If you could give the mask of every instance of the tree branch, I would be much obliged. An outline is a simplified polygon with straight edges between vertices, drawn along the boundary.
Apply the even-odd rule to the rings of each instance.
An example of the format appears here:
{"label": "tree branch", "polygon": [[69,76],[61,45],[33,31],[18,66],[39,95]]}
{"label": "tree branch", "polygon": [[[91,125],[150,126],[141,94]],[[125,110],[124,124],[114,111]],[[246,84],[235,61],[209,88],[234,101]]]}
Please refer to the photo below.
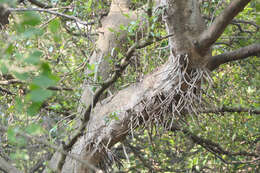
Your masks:
{"label": "tree branch", "polygon": [[12,79],[8,80],[0,81],[0,85],[5,85],[18,84],[23,84],[24,82],[17,79]]}
{"label": "tree branch", "polygon": [[[258,26],[254,21],[242,20],[238,19],[234,19],[229,23],[234,24],[245,24],[254,26],[256,29],[257,32],[260,28],[259,24]],[[211,19],[211,17],[205,16],[203,16],[203,18],[210,21]],[[214,18],[213,18],[214,20],[216,19]]]}
{"label": "tree branch", "polygon": [[48,90],[61,91],[63,90],[68,91],[73,91],[73,88],[57,87],[55,86],[51,86],[47,88]]}
{"label": "tree branch", "polygon": [[[12,79],[8,80],[0,81],[0,85],[4,85],[19,84],[26,84],[26,82],[18,80],[19,79]],[[73,91],[73,88],[68,88],[56,86],[51,86],[46,88],[49,90],[60,91],[64,90],[67,91]]]}
{"label": "tree branch", "polygon": [[133,54],[137,49],[141,49],[154,43],[170,37],[173,35],[167,35],[167,36],[160,38],[155,38],[155,42],[154,40],[145,40],[138,42],[137,42],[130,47],[127,52],[124,59],[122,59],[120,64],[116,69],[113,75],[103,83],[101,84],[101,88],[97,89],[93,97],[93,101],[92,104],[87,107],[83,117],[82,119],[82,123],[79,129],[80,129],[71,139],[71,141],[66,145],[66,149],[70,149],[81,135],[84,130],[86,126],[86,123],[89,119],[91,111],[96,105],[101,95],[107,88],[117,81],[117,80],[121,75],[125,69],[129,64],[129,61]]}
{"label": "tree branch", "polygon": [[251,0],[233,0],[228,7],[226,7],[222,13],[215,19],[211,26],[200,35],[198,40],[195,44],[200,53],[205,54],[208,50],[212,44],[214,44],[217,39],[221,36],[227,26],[239,12],[241,12],[245,7]]}
{"label": "tree branch", "polygon": [[236,113],[234,112],[239,113],[246,112],[252,114],[260,114],[260,109],[253,109],[241,107],[228,107],[224,106],[219,108],[213,109],[211,109],[203,111],[202,113],[223,113],[225,112]]}
{"label": "tree branch", "polygon": [[0,92],[6,93],[10,95],[16,95],[14,94],[8,90],[4,88],[0,87]]}
{"label": "tree branch", "polygon": [[22,173],[22,172],[13,166],[4,159],[1,157],[0,158],[0,170],[2,170],[9,173]]}
{"label": "tree branch", "polygon": [[[190,138],[194,143],[199,145],[204,148],[208,151],[216,156],[222,161],[227,164],[237,164],[252,163],[257,161],[260,160],[260,158],[258,154],[256,153],[251,153],[246,151],[234,152],[226,150],[223,148],[217,143],[205,138],[198,136],[190,131],[186,129],[180,128],[176,126],[173,126],[171,130],[174,131],[179,131],[183,132],[186,136]],[[226,155],[230,157],[235,156],[243,156],[258,157],[254,159],[247,161],[235,161],[229,162],[223,159],[220,155]]]}
{"label": "tree branch", "polygon": [[228,52],[218,55],[214,56],[210,58],[209,59],[207,66],[210,70],[212,70],[216,69],[219,65],[229,62],[237,60],[239,60],[247,58],[251,56],[259,56],[260,54],[260,43],[256,43],[239,49],[234,51]]}
{"label": "tree branch", "polygon": [[17,12],[34,11],[43,12],[55,15],[61,17],[66,18],[70,20],[74,21],[78,23],[86,26],[95,24],[95,22],[93,21],[87,22],[83,21],[80,19],[74,16],[67,15],[59,12],[53,11],[53,9],[49,9],[35,8],[9,8],[7,9],[11,12]]}
{"label": "tree branch", "polygon": [[31,173],[35,173],[36,172],[40,169],[45,169],[43,168],[47,165],[44,165],[44,163],[46,160],[50,160],[53,154],[49,153],[48,153],[43,156],[45,157],[40,158],[36,163],[30,170],[29,172]]}
{"label": "tree branch", "polygon": [[[115,71],[112,75],[111,78],[107,79],[104,83],[101,84],[101,88],[97,89],[94,95],[93,96],[92,103],[86,107],[86,109],[81,120],[81,123],[78,129],[72,136],[68,142],[64,146],[64,150],[67,151],[71,150],[72,146],[77,142],[78,138],[84,135],[85,127],[86,129],[86,124],[89,120],[90,118],[91,112],[98,102],[99,99],[103,92],[113,84],[119,79],[123,72],[129,64],[129,60],[130,60],[133,54],[137,49],[141,49],[154,43],[161,40],[166,39],[172,36],[173,35],[167,35],[167,36],[159,38],[154,37],[154,40],[147,38],[143,40],[139,41],[138,41],[129,48],[126,53],[125,58],[121,60],[120,64],[115,67]],[[58,169],[61,169],[64,163],[65,159],[65,155],[62,155],[61,159],[60,160],[57,165]]]}

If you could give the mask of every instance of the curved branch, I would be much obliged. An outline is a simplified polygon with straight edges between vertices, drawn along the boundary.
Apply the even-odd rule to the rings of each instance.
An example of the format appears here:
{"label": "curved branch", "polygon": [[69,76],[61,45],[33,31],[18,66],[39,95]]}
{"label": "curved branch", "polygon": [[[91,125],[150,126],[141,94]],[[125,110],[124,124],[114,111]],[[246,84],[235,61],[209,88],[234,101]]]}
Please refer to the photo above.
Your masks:
{"label": "curved branch", "polygon": [[234,51],[228,52],[218,55],[214,56],[210,58],[209,59],[209,63],[208,61],[207,67],[211,70],[217,69],[216,68],[220,65],[229,62],[237,60],[239,60],[247,58],[251,56],[259,56],[260,54],[260,43],[256,43],[239,49]]}
{"label": "curved branch", "polygon": [[245,7],[251,0],[233,0],[228,7],[226,7],[222,13],[216,18],[210,27],[201,34],[197,42],[196,41],[196,46],[201,53],[204,54],[205,54],[212,44],[216,43],[215,42],[221,35],[224,31],[227,26],[239,12],[241,12]]}

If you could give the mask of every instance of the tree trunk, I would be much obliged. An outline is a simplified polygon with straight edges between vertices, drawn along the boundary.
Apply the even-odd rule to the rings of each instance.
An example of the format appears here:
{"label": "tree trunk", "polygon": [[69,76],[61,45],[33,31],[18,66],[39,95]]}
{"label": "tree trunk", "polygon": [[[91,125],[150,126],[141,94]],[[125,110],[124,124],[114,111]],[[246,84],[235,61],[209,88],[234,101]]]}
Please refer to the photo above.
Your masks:
{"label": "tree trunk", "polygon": [[[153,73],[146,75],[142,81],[120,91],[116,94],[98,103],[91,114],[85,133],[77,141],[73,146],[70,153],[77,155],[80,159],[88,161],[91,164],[104,170],[112,159],[113,155],[109,152],[109,148],[118,142],[124,139],[129,132],[143,123],[157,121],[167,127],[173,126],[178,118],[182,118],[186,112],[194,112],[193,107],[200,103],[199,93],[201,80],[207,73],[207,57],[210,52],[210,45],[202,52],[197,48],[195,43],[199,36],[205,29],[205,25],[200,14],[199,5],[197,0],[184,0],[180,1],[172,0],[164,0],[160,3],[164,9],[164,18],[168,34],[173,34],[169,39],[170,51],[171,53],[168,62],[156,69]],[[110,56],[112,49],[116,47],[121,48],[122,43],[125,39],[126,34],[121,34],[121,38],[116,38],[115,34],[109,31],[109,27],[117,30],[121,24],[127,25],[132,21],[137,19],[138,15],[131,13],[131,18],[126,18],[121,12],[129,13],[127,6],[127,0],[114,0],[112,3],[110,13],[102,22],[102,28],[99,30],[105,33],[100,35],[97,44],[97,50],[91,58],[91,63],[98,62],[98,73],[104,79],[109,77],[110,69],[109,64],[104,57]],[[66,158],[61,172],[66,173],[85,173],[92,171],[85,166],[69,157]],[[91,90],[87,87],[84,91],[81,102],[87,106],[91,103]],[[50,167],[56,171],[60,156],[57,152],[50,162]],[[111,114],[116,115],[117,119],[111,119]]]}

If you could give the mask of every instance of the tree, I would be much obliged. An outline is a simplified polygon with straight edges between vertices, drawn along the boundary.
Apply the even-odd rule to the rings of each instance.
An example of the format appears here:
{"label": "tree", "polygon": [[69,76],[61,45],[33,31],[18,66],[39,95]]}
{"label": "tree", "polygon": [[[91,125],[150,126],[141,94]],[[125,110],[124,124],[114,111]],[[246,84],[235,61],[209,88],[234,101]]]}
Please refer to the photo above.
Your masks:
{"label": "tree", "polygon": [[[54,95],[50,90],[75,90],[76,85],[71,87],[56,87],[57,83],[61,84],[62,79],[57,78],[59,71],[49,64],[53,63],[59,66],[59,60],[69,70],[63,55],[71,55],[68,49],[76,53],[81,51],[82,55],[89,58],[83,60],[80,69],[84,69],[85,80],[82,87],[83,93],[77,110],[78,114],[72,118],[75,124],[65,128],[67,133],[56,132],[65,136],[58,138],[62,141],[59,148],[43,140],[33,137],[42,126],[31,125],[28,131],[31,135],[15,132],[14,128],[1,127],[2,132],[8,130],[9,140],[18,136],[44,144],[56,151],[45,171],[70,172],[89,172],[102,170],[109,171],[113,162],[118,163],[118,158],[111,148],[119,142],[123,142],[128,134],[133,134],[136,128],[146,127],[152,131],[153,127],[172,133],[180,132],[190,139],[193,144],[199,145],[207,151],[212,153],[222,161],[229,164],[240,165],[254,163],[255,169],[259,169],[255,163],[259,160],[259,155],[249,150],[245,147],[235,152],[228,151],[216,142],[199,136],[196,128],[203,130],[204,126],[198,123],[203,120],[202,124],[210,122],[205,116],[209,114],[217,114],[221,112],[248,112],[248,118],[253,114],[259,115],[258,105],[252,103],[251,108],[224,106],[218,108],[218,96],[214,94],[211,73],[223,64],[252,57],[254,63],[259,63],[260,44],[256,40],[258,33],[259,27],[255,22],[244,20],[240,14],[244,12],[250,17],[250,9],[258,8],[256,2],[248,0],[217,1],[212,5],[220,6],[217,16],[212,15],[211,2],[192,0],[176,1],[172,0],[152,1],[140,1],[116,0],[100,2],[88,1],[80,8],[80,4],[72,1],[63,1],[55,5],[63,5],[62,12],[55,11],[54,4],[46,4],[29,0],[31,4],[40,8],[12,8],[3,6],[8,12],[7,19],[9,13],[24,12],[20,22],[16,22],[15,13],[13,18],[18,28],[1,28],[9,33],[13,32],[20,36],[27,45],[23,48],[17,44],[21,40],[10,41],[4,52],[5,58],[15,58],[19,63],[19,56],[17,52],[24,51],[37,46],[46,52],[33,51],[24,61],[25,66],[18,72],[11,69],[18,69],[19,65],[5,63],[2,67],[2,78],[7,79],[0,84],[7,85],[13,83],[22,85],[30,83],[30,87],[22,90],[22,95],[26,95],[25,99],[17,98],[15,105],[23,114],[36,115],[42,115],[44,107],[51,112],[55,112],[56,107],[51,107],[48,102],[53,98],[59,99],[59,95]],[[146,52],[162,46],[168,46],[160,56],[166,59],[161,65],[156,64],[155,70],[148,69],[145,75],[134,78],[137,73],[131,75],[131,66],[141,66]],[[230,38],[224,49],[216,48],[217,40],[223,41],[222,36],[235,34],[237,36],[249,33],[251,37],[247,43]],[[65,44],[61,41],[71,39],[75,47],[84,47],[83,39],[76,43],[73,37],[90,39],[85,43],[92,53],[87,53],[82,49],[76,49],[70,45],[64,50]],[[28,11],[35,11],[55,15],[47,20],[48,30],[44,28],[38,31],[33,28],[40,26],[44,27],[45,23],[41,23],[39,13],[28,13]],[[137,82],[123,89],[119,89],[120,85],[126,83],[127,79],[124,75],[132,76]],[[259,141],[259,122],[255,121],[254,130],[253,145]],[[47,41],[41,42],[41,34],[56,42],[54,46],[50,46]],[[152,168],[143,161],[143,165],[148,168],[150,172],[156,171],[155,166]],[[2,92],[12,95],[12,91],[0,87]],[[196,171],[197,161],[190,167],[191,171]],[[56,34],[62,28],[68,35]],[[14,168],[10,165],[1,169],[8,171]],[[233,28],[229,29],[231,23],[236,26],[240,32]],[[73,12],[69,5],[77,5]],[[229,161],[236,156],[240,158],[236,161]],[[80,15],[85,6],[87,13]],[[211,16],[201,16],[201,10],[206,14]],[[206,20],[213,21],[206,26]],[[47,61],[40,60],[43,55]],[[241,132],[233,134],[243,136]],[[127,147],[132,149],[135,154],[134,149],[131,145]],[[246,121],[240,117],[239,122]],[[5,19],[4,23],[0,22],[4,25],[8,24]],[[240,25],[248,29],[246,32]],[[94,34],[93,30],[100,27]],[[43,45],[49,46],[48,51]],[[237,16],[243,19],[233,19]],[[79,74],[73,74],[74,79]],[[238,162],[243,158],[248,160]],[[57,111],[55,115],[63,113]],[[48,37],[47,32],[53,35]],[[258,93],[256,88],[253,94]],[[254,73],[259,76],[256,69]],[[232,141],[237,138],[232,136]],[[149,55],[154,58],[157,56]]]}

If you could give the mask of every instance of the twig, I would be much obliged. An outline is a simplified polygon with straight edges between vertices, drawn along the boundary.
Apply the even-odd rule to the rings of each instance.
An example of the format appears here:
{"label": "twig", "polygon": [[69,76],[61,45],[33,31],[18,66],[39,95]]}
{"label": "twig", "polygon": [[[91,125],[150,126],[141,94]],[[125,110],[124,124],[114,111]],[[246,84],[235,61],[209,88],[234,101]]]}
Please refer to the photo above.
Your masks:
{"label": "twig", "polygon": [[85,22],[78,18],[74,16],[67,15],[59,12],[54,11],[51,9],[34,8],[8,8],[9,11],[14,12],[19,12],[34,11],[43,12],[55,15],[61,17],[66,18],[70,20],[74,21],[83,25],[87,26],[95,24],[95,22],[93,21],[89,22]]}
{"label": "twig", "polygon": [[224,106],[214,109],[210,109],[200,112],[203,113],[221,113],[228,112],[232,113],[236,112],[239,113],[246,112],[252,114],[260,114],[260,109],[256,109],[241,107],[231,107]]}
{"label": "twig", "polygon": [[19,84],[23,84],[24,82],[17,79],[9,79],[11,80],[0,81],[0,85],[4,85],[17,84],[18,83]]}
{"label": "twig", "polygon": [[[258,25],[253,21],[241,20],[237,19],[233,19],[231,22],[231,24],[239,24],[239,23],[251,25],[255,27],[257,31],[260,29],[260,26]],[[207,20],[211,20],[211,18],[207,16],[203,16],[203,18]],[[214,17],[213,20],[215,19]]]}
{"label": "twig", "polygon": [[[12,79],[10,80],[0,81],[0,85],[4,85],[19,84],[26,84],[26,83],[17,79]],[[49,90],[59,91],[63,90],[68,91],[73,91],[73,88],[68,88],[55,86],[51,86],[46,88]],[[11,92],[7,92],[7,89],[5,92],[9,93],[7,94],[12,94]],[[3,89],[2,87],[1,89]]]}
{"label": "twig", "polygon": [[16,95],[14,94],[8,90],[4,88],[0,87],[0,92],[6,93],[10,95]]}
{"label": "twig", "polygon": [[150,163],[145,160],[140,154],[141,154],[140,151],[139,151],[134,147],[132,146],[128,143],[124,142],[124,145],[130,148],[130,149],[134,154],[135,156],[139,158],[139,159],[143,164],[144,166],[148,168],[150,172],[155,172],[154,168],[152,167]]}
{"label": "twig", "polygon": [[53,86],[51,86],[46,89],[50,90],[59,91],[63,90],[68,91],[72,91],[75,89],[71,88],[59,87]]}
{"label": "twig", "polygon": [[[257,161],[260,160],[260,158],[258,154],[244,151],[236,152],[231,152],[224,149],[217,143],[214,142],[208,139],[203,138],[198,136],[186,129],[182,128],[179,128],[177,125],[171,128],[172,131],[181,131],[195,143],[201,146],[211,153],[218,157],[219,159],[225,163],[230,164],[239,164],[252,163]],[[218,155],[226,155],[230,157],[235,156],[245,156],[256,157],[258,158],[248,161],[237,161],[229,162],[225,160],[220,156]]]}
{"label": "twig", "polygon": [[31,173],[35,173],[36,172],[40,169],[42,168],[42,170],[45,166],[44,163],[46,160],[50,160],[52,156],[52,154],[50,153],[46,153],[48,154],[44,155],[44,157],[40,158],[35,165],[31,168],[29,172]]}

